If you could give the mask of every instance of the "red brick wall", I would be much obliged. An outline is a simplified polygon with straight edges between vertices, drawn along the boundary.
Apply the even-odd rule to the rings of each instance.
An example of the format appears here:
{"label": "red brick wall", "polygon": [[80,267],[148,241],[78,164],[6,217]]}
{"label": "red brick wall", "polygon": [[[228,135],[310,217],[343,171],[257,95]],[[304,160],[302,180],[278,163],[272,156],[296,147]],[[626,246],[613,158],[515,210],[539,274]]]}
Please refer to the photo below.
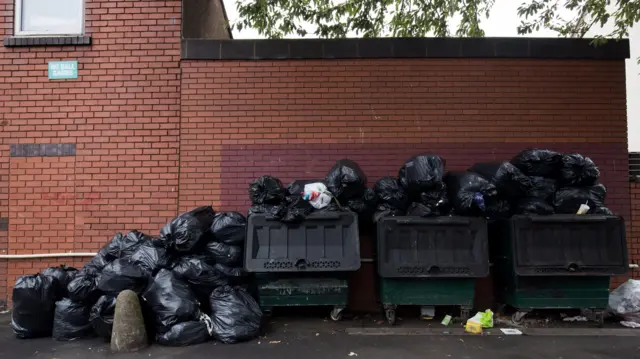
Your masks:
{"label": "red brick wall", "polygon": [[[177,208],[180,84],[180,39],[181,1],[86,0],[86,33],[92,37],[92,46],[58,46],[10,48],[0,47],[0,218],[9,217],[9,232],[0,232],[0,253],[39,253],[51,251],[95,251],[116,232],[135,228],[156,234],[161,225],[176,214]],[[27,158],[9,157],[9,144],[73,143],[77,145],[77,155],[73,157]],[[39,262],[15,260],[0,262],[0,301],[5,299],[18,275],[36,272],[45,266],[66,261],[53,259]],[[77,80],[51,81],[47,79],[47,62],[53,60],[79,60],[79,76]],[[0,0],[0,39],[13,33],[13,0]],[[80,265],[84,259],[65,262]]]}
{"label": "red brick wall", "polygon": [[[4,218],[8,222],[9,210],[9,154],[4,145],[0,152],[0,218]],[[7,280],[8,265],[8,261],[0,259],[0,308],[3,308],[7,298],[9,284]],[[0,254],[8,254],[8,232],[4,226],[0,228]],[[0,122],[0,141],[4,141],[5,135],[5,127],[6,123],[2,120]],[[2,118],[2,108],[0,104],[0,120]],[[3,95],[3,90],[0,90],[0,99]]]}
{"label": "red brick wall", "polygon": [[11,159],[10,180],[11,187],[9,208],[11,228],[8,239],[11,251],[24,253],[57,252],[73,251],[76,244],[74,236],[75,225],[75,215],[74,211],[76,204],[74,191],[75,187],[75,157],[28,157]]}

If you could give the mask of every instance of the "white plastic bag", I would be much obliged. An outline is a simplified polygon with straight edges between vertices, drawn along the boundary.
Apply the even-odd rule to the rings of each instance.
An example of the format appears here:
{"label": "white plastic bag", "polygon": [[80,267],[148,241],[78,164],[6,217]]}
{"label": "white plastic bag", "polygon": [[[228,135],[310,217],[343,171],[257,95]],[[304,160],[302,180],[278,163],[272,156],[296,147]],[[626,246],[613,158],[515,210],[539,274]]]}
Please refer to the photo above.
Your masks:
{"label": "white plastic bag", "polygon": [[199,321],[204,323],[206,325],[207,331],[211,337],[212,335],[213,337],[213,324],[211,319],[207,314],[203,313],[202,312],[199,318]]}
{"label": "white plastic bag", "polygon": [[321,209],[329,205],[332,199],[332,195],[324,184],[320,182],[305,184],[304,188],[303,198],[308,201],[316,209]]}
{"label": "white plastic bag", "polygon": [[613,314],[623,319],[623,321],[630,322],[640,323],[640,280],[634,280],[630,279],[611,292],[609,297],[608,310]]}

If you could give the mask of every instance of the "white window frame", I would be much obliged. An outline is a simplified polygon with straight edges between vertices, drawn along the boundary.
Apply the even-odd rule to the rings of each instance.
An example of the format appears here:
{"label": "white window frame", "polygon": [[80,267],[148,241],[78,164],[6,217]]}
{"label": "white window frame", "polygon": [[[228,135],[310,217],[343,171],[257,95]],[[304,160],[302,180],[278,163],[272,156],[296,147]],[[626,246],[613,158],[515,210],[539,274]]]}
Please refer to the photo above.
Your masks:
{"label": "white window frame", "polygon": [[80,27],[77,32],[70,33],[68,32],[52,32],[30,31],[22,31],[22,2],[27,0],[15,0],[14,5],[14,32],[15,36],[74,36],[83,35],[85,30],[85,16],[86,6],[84,0],[81,1],[82,6],[81,13],[81,23]]}

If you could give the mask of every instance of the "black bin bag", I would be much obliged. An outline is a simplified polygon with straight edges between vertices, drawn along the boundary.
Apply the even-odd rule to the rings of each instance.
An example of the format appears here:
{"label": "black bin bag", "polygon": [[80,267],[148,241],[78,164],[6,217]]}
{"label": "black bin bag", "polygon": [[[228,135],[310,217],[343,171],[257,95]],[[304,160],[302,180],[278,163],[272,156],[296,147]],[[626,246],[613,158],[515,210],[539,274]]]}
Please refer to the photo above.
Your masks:
{"label": "black bin bag", "polygon": [[36,275],[26,275],[18,278],[14,286],[12,295],[13,309],[11,315],[11,326],[17,338],[25,339],[51,336],[52,332],[56,297],[56,283],[53,277],[38,274]]}
{"label": "black bin bag", "polygon": [[398,177],[401,184],[409,193],[409,197],[415,197],[420,193],[440,186],[443,180],[444,173],[445,161],[439,156],[431,154],[422,154],[412,158],[401,167]]}
{"label": "black bin bag", "polygon": [[555,213],[555,209],[547,200],[539,198],[533,197],[526,197],[518,200],[515,210],[515,214],[525,214],[550,215]]}
{"label": "black bin bag", "polygon": [[231,267],[218,263],[214,265],[215,270],[222,274],[222,275],[226,277],[226,280],[233,280],[233,278],[242,278],[247,276],[247,272],[241,267]]}
{"label": "black bin bag", "polygon": [[528,176],[536,176],[555,179],[559,176],[562,165],[562,154],[554,151],[543,149],[526,149],[517,154],[510,162]]}
{"label": "black bin bag", "polygon": [[395,177],[382,177],[374,184],[374,191],[381,202],[387,204],[391,207],[401,210],[406,210],[410,202],[409,196],[406,190]]}
{"label": "black bin bag", "polygon": [[212,292],[209,298],[211,310],[211,318],[213,325],[213,335],[215,339],[223,343],[228,344],[236,343],[251,340],[257,337],[260,333],[260,328],[262,320],[262,312],[259,305],[246,290],[238,287],[225,286],[218,288]]}
{"label": "black bin bag", "polygon": [[510,200],[505,198],[497,197],[489,197],[485,203],[486,207],[485,215],[490,219],[505,219],[511,217],[512,208]]}
{"label": "black bin bag", "polygon": [[103,270],[100,277],[97,288],[103,293],[114,296],[125,290],[131,290],[139,294],[146,288],[149,278],[149,273],[133,263],[128,259],[118,259],[108,264]]}
{"label": "black bin bag", "polygon": [[486,162],[482,163],[476,163],[467,171],[479,174],[494,184],[499,194],[504,197],[519,197],[525,195],[527,191],[531,188],[531,182],[530,178],[522,173],[519,169],[509,162]]}
{"label": "black bin bag", "polygon": [[315,209],[315,212],[340,212],[346,210],[346,209],[334,201],[332,201],[325,207],[321,209]]}
{"label": "black bin bag", "polygon": [[348,208],[352,211],[358,214],[360,220],[369,220],[376,209],[376,204],[371,205],[362,199],[352,199],[347,202]]}
{"label": "black bin bag", "polygon": [[250,216],[254,214],[267,214],[274,218],[278,220],[283,219],[287,212],[287,206],[281,203],[276,205],[268,204],[255,204],[249,207],[248,214]]}
{"label": "black bin bag", "polygon": [[551,201],[557,189],[557,182],[555,179],[551,179],[542,177],[532,176],[530,178],[531,184],[531,188],[527,192],[525,197],[539,198],[537,199],[547,200]]}
{"label": "black bin bag", "polygon": [[116,259],[130,257],[137,249],[148,237],[141,232],[133,231],[125,235],[118,233],[98,252],[98,256],[101,256],[105,258],[106,262],[110,262]]}
{"label": "black bin bag", "polygon": [[560,182],[566,186],[590,186],[595,185],[600,175],[600,171],[591,159],[580,154],[569,154],[562,157],[562,167],[560,173]]}
{"label": "black bin bag", "polygon": [[406,214],[408,216],[430,217],[436,215],[433,208],[432,207],[419,202],[413,202],[409,207]]}
{"label": "black bin bag", "polygon": [[367,178],[364,172],[356,162],[348,159],[342,159],[337,161],[335,165],[331,168],[325,178],[324,182],[331,193],[340,201],[346,201],[350,199],[362,197],[366,188]]}
{"label": "black bin bag", "polygon": [[102,295],[91,309],[90,313],[89,320],[94,331],[98,336],[108,341],[111,339],[116,302],[116,296]]}
{"label": "black bin bag", "polygon": [[224,243],[230,245],[243,246],[245,241],[247,220],[243,215],[237,212],[223,212],[215,215],[211,228],[213,235],[213,239],[218,242]]}
{"label": "black bin bag", "polygon": [[142,296],[154,314],[157,333],[162,334],[170,330],[172,326],[178,323],[188,321],[197,320],[200,315],[199,303],[186,281],[181,279],[171,271],[162,268],[156,275],[148,288]]}
{"label": "black bin bag", "polygon": [[91,308],[81,303],[74,302],[67,298],[63,299],[63,300],[56,302],[53,330],[53,338],[60,341],[68,341],[88,337],[93,335],[93,329],[89,320]]}
{"label": "black bin bag", "polygon": [[94,271],[99,272],[113,259],[109,260],[105,257],[105,255],[98,252],[99,253],[86,263],[82,269],[86,270],[90,269]]}
{"label": "black bin bag", "polygon": [[311,205],[309,201],[304,200],[302,197],[298,197],[292,202],[287,204],[284,215],[281,220],[282,222],[287,223],[300,223],[306,219],[314,210],[313,206]]}
{"label": "black bin bag", "polygon": [[579,209],[581,204],[587,204],[590,208],[605,207],[606,187],[602,183],[594,186],[578,187],[566,187],[558,189],[555,194],[553,204],[556,209],[556,213],[565,214],[575,214]]}
{"label": "black bin bag", "polygon": [[203,254],[206,258],[206,261],[213,264],[220,263],[229,266],[241,266],[243,262],[243,252],[242,247],[230,245],[215,241],[211,241],[205,246]]}
{"label": "black bin bag", "polygon": [[199,245],[206,243],[211,236],[211,228],[215,215],[215,213],[211,206],[203,206],[182,214],[168,223],[161,229],[160,234],[167,244],[177,251],[186,253],[199,250]]}
{"label": "black bin bag", "polygon": [[165,333],[157,335],[156,340],[159,345],[178,347],[200,344],[205,342],[211,338],[206,325],[204,321],[188,321],[186,322],[179,323],[171,327],[170,330]]}
{"label": "black bin bag", "polygon": [[486,216],[487,202],[493,197],[497,197],[497,191],[495,186],[480,175],[470,172],[455,172],[448,172],[445,178],[445,182],[448,189],[449,196],[456,214],[466,216]]}
{"label": "black bin bag", "polygon": [[251,182],[249,186],[249,196],[252,204],[280,204],[284,199],[285,192],[281,181],[275,177],[266,175],[258,178]]}
{"label": "black bin bag", "polygon": [[41,274],[47,276],[51,277],[55,279],[54,281],[56,289],[56,295],[57,301],[61,299],[68,296],[67,287],[70,281],[74,278],[78,271],[78,270],[72,267],[68,267],[65,265],[61,265],[57,267],[50,267],[42,271]]}
{"label": "black bin bag", "polygon": [[74,301],[83,303],[87,305],[93,305],[102,294],[98,288],[98,284],[100,281],[100,272],[91,267],[85,267],[81,269],[67,287],[69,298]]}
{"label": "black bin bag", "polygon": [[392,206],[386,203],[379,203],[373,216],[373,221],[377,223],[380,219],[385,217],[400,216],[404,216],[407,212],[403,209],[399,209]]}
{"label": "black bin bag", "polygon": [[429,208],[432,213],[430,214],[437,216],[449,215],[451,211],[451,205],[448,197],[447,188],[444,182],[439,188],[430,190],[420,193],[419,202],[423,204]]}
{"label": "black bin bag", "polygon": [[409,206],[406,216],[413,216],[428,217],[449,215],[451,209],[446,190],[446,186],[443,185],[442,189],[432,190],[426,192],[422,192],[418,198],[420,202],[414,202]]}
{"label": "black bin bag", "polygon": [[146,271],[148,275],[152,276],[156,274],[159,269],[164,268],[169,268],[172,263],[172,257],[159,239],[153,239],[145,242],[134,252],[130,258],[130,262]]}
{"label": "black bin bag", "polygon": [[249,284],[250,277],[248,275],[247,271],[245,271],[243,267],[230,267],[223,264],[218,263],[213,266],[217,271],[223,275],[227,285],[234,286],[241,286],[246,289]]}
{"label": "black bin bag", "polygon": [[609,208],[605,207],[594,207],[596,208],[591,208],[588,213],[589,214],[604,215],[608,215],[610,216],[615,215]]}
{"label": "black bin bag", "polygon": [[[363,214],[367,213],[369,209],[366,202],[362,199],[351,199],[347,201],[347,207],[352,211],[356,213],[360,216]],[[358,218],[362,219],[361,217]]]}
{"label": "black bin bag", "polygon": [[346,204],[350,210],[358,214],[359,221],[371,221],[374,213],[376,209],[378,202],[378,198],[373,189],[369,189],[367,188],[363,194],[362,198],[357,198],[349,199]]}
{"label": "black bin bag", "polygon": [[374,209],[378,202],[378,198],[374,189],[368,189],[370,188],[366,189],[363,195],[362,199],[368,207],[374,207]]}
{"label": "black bin bag", "polygon": [[185,256],[176,262],[173,271],[179,278],[187,282],[194,293],[201,297],[207,297],[213,289],[228,284],[226,275],[215,267],[221,264],[209,265],[205,256],[195,255],[190,256]]}

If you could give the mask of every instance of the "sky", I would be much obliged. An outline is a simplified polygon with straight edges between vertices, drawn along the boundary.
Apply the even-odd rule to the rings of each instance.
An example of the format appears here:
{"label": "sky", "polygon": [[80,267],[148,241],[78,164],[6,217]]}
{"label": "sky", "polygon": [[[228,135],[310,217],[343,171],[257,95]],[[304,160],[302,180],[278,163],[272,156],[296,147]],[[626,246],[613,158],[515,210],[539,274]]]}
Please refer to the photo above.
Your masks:
{"label": "sky", "polygon": [[[637,60],[640,56],[640,24],[630,31],[631,58],[626,61],[628,130],[629,136],[629,150],[633,152],[640,152],[640,65],[637,64]],[[517,9],[522,1],[516,0],[496,0],[489,17],[482,25],[487,37],[504,37],[517,36],[517,27],[520,21],[517,15]],[[234,0],[224,0],[226,10],[230,22],[233,23],[238,17]],[[233,34],[235,39],[250,38],[259,38],[261,37],[254,29],[245,29],[240,32],[234,30]],[[537,37],[558,37],[555,33],[549,30],[542,30],[528,36]],[[607,33],[610,27],[592,29],[586,36]]]}

